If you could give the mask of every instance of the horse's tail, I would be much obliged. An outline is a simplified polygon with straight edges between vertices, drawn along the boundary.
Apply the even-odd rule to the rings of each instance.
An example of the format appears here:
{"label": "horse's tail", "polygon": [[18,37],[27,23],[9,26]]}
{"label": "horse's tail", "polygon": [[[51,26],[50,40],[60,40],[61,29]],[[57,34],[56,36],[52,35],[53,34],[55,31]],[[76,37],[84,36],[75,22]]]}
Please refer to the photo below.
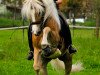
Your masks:
{"label": "horse's tail", "polygon": [[[64,70],[64,63],[58,59],[55,59],[50,62],[52,67],[54,68],[52,69],[59,70]],[[72,69],[71,72],[76,72],[80,71],[84,69],[82,63],[81,62],[77,62],[77,63],[72,65]]]}

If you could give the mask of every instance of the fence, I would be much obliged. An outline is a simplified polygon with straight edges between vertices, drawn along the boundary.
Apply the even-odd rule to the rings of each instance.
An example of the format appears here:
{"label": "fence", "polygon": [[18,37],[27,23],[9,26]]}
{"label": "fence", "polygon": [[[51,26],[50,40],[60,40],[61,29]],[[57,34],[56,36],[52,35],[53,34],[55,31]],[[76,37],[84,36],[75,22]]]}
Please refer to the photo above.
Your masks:
{"label": "fence", "polygon": [[[18,27],[14,27],[4,28],[0,28],[0,30],[8,30],[21,29],[25,29],[29,27],[27,26],[22,26]],[[74,26],[71,25],[68,27],[72,28],[85,29],[96,29],[96,27],[92,27],[82,26]]]}

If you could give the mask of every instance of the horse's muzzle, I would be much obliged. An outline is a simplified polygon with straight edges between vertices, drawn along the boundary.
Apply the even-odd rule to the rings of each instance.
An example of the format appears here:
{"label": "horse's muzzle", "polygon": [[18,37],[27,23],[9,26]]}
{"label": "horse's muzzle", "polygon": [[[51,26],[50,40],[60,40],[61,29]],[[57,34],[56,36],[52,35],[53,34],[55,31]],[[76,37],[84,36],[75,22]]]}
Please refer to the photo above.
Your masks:
{"label": "horse's muzzle", "polygon": [[49,46],[46,46],[46,47],[41,50],[43,50],[42,54],[44,55],[42,56],[50,56],[52,54],[51,49]]}

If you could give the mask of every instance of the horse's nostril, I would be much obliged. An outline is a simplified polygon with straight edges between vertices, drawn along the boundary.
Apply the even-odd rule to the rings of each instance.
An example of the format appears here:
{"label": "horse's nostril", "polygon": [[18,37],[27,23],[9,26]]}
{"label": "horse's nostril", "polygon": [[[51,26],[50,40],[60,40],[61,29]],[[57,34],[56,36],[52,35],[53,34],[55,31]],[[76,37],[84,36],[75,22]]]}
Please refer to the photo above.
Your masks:
{"label": "horse's nostril", "polygon": [[41,33],[41,29],[40,32],[39,30],[37,34],[40,35]]}
{"label": "horse's nostril", "polygon": [[34,32],[35,36],[39,36],[41,33],[41,31],[39,31],[35,33]]}
{"label": "horse's nostril", "polygon": [[35,34],[35,36],[39,36],[39,34]]}

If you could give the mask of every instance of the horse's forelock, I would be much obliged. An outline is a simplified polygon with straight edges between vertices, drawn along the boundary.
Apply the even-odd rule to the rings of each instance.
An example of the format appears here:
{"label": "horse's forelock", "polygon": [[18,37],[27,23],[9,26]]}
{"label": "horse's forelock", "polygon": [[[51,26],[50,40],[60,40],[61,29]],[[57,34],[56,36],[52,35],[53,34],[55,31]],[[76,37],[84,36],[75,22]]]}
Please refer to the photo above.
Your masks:
{"label": "horse's forelock", "polygon": [[43,3],[38,0],[25,0],[23,4],[22,11],[22,16],[27,18],[30,19],[31,19],[31,16],[33,15],[31,15],[33,10],[35,12],[36,12],[40,14],[44,11],[43,6],[42,8]]}

